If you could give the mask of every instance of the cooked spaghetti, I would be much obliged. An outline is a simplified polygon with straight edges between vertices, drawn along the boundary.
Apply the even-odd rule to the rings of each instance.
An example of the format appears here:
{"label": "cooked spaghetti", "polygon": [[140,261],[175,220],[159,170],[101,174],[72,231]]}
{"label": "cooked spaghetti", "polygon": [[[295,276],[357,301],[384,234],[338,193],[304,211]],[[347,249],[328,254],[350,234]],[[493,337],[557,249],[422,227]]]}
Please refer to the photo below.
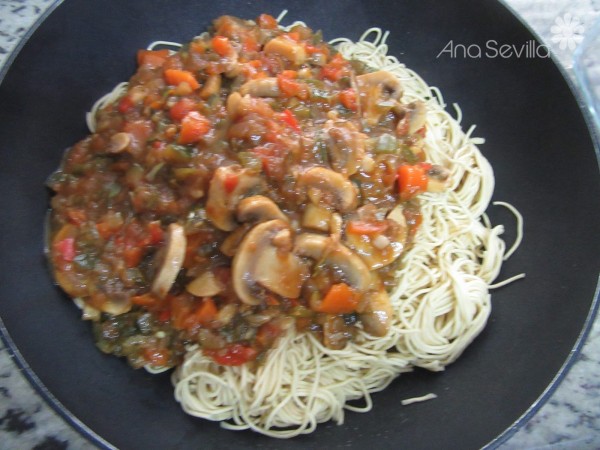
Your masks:
{"label": "cooked spaghetti", "polygon": [[[284,28],[273,17],[262,14],[255,23],[227,16],[215,20],[213,29],[173,52],[173,43],[159,43],[138,54],[139,69],[132,79],[98,101],[87,118],[92,134],[68,151],[60,170],[52,176],[51,258],[57,281],[93,321],[97,345],[105,352],[126,357],[132,366],[158,372],[174,366],[175,397],[188,414],[220,422],[229,429],[250,429],[275,437],[285,438],[314,431],[318,423],[331,420],[342,424],[345,410],[368,412],[372,406],[370,394],[383,389],[400,374],[418,367],[438,371],[454,361],[484,328],[491,309],[489,290],[505,255],[501,226],[491,227],[484,215],[494,188],[493,171],[475,145],[483,142],[462,131],[459,122],[447,113],[440,93],[387,53],[386,36],[380,29],[369,29],[356,44],[343,38],[327,43],[300,21]],[[405,403],[434,398],[433,393]]]}

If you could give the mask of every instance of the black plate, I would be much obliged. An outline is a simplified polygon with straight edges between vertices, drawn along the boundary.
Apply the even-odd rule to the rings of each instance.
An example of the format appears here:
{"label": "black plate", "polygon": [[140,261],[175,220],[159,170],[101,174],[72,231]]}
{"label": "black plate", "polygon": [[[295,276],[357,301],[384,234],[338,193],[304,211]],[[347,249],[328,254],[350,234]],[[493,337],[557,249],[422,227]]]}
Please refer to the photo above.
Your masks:
{"label": "black plate", "polygon": [[[593,143],[578,103],[557,66],[547,57],[490,57],[484,53],[490,40],[520,48],[535,38],[503,5],[490,1],[335,1],[307,0],[233,1],[68,0],[56,8],[31,37],[10,68],[0,88],[0,234],[1,238],[0,313],[18,351],[49,392],[53,406],[72,422],[98,444],[102,438],[119,448],[236,448],[254,445],[266,448],[344,447],[423,448],[457,447],[475,448],[504,439],[513,423],[522,416],[552,382],[576,345],[593,307],[600,260],[599,215],[600,181]],[[527,278],[493,293],[493,312],[488,327],[457,363],[438,375],[422,371],[399,378],[385,392],[374,396],[374,410],[367,414],[348,413],[344,426],[321,425],[316,433],[283,443],[249,432],[229,432],[216,424],[186,416],[173,399],[169,378],[131,370],[123,361],[101,354],[93,345],[89,324],[80,321],[75,306],[53,285],[42,254],[44,217],[49,197],[43,183],[59,162],[63,150],[86,134],[84,115],[96,98],[133,73],[135,51],[156,39],[183,41],[204,30],[212,19],[225,12],[252,19],[262,11],[277,15],[287,7],[289,20],[301,19],[330,38],[341,35],[356,38],[370,26],[391,30],[389,41],[391,52],[443,91],[447,104],[460,103],[466,125],[477,123],[477,134],[488,139],[482,150],[496,169],[497,189],[494,198],[512,202],[525,216],[525,240],[517,255],[506,263],[500,278],[526,271]],[[479,59],[439,53],[452,40],[454,44],[478,45],[484,52]],[[434,391],[439,399],[409,407],[400,407],[400,399]],[[512,225],[512,216],[500,208],[492,208],[491,219]],[[508,242],[515,236],[511,226],[506,235]]]}

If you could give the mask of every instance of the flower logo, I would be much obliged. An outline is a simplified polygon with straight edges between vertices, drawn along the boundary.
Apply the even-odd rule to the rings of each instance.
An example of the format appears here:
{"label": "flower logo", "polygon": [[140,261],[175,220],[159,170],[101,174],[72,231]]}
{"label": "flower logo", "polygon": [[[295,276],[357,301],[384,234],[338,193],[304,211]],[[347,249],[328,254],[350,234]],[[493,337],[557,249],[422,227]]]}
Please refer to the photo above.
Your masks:
{"label": "flower logo", "polygon": [[559,49],[564,50],[568,47],[570,50],[574,50],[579,43],[583,40],[584,27],[579,18],[567,12],[562,17],[558,17],[555,19],[555,23],[550,30],[552,34],[551,41],[557,44],[559,44]]}

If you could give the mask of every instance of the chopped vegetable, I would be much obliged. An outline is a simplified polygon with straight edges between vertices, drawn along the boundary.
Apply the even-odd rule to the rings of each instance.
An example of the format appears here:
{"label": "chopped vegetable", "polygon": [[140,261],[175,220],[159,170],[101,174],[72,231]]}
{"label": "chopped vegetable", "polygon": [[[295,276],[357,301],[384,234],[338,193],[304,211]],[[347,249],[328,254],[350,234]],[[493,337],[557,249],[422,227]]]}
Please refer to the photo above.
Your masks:
{"label": "chopped vegetable", "polygon": [[169,57],[169,50],[164,49],[162,50],[139,50],[137,54],[137,61],[139,66],[147,66],[151,68],[156,68],[162,66],[167,58]]}
{"label": "chopped vegetable", "polygon": [[182,119],[180,135],[178,141],[179,144],[189,144],[197,142],[205,136],[210,129],[210,121],[203,115],[195,111],[190,112]]}
{"label": "chopped vegetable", "polygon": [[417,195],[426,191],[428,182],[426,171],[421,165],[413,165],[403,164],[398,169],[398,187],[401,201],[405,201],[409,200]]}
{"label": "chopped vegetable", "polygon": [[208,349],[204,349],[204,354],[214,359],[219,364],[227,366],[238,366],[255,359],[258,353],[255,349],[249,346],[237,343],[228,346],[223,349],[218,350]]}
{"label": "chopped vegetable", "polygon": [[228,38],[224,36],[215,36],[212,40],[212,46],[214,51],[218,54],[223,57],[230,55],[234,51]]}
{"label": "chopped vegetable", "polygon": [[172,69],[166,69],[164,72],[164,77],[166,82],[170,85],[176,86],[182,83],[185,83],[193,90],[199,89],[200,85],[192,73],[192,72],[186,70]]}
{"label": "chopped vegetable", "polygon": [[358,304],[358,298],[350,287],[345,283],[339,283],[332,285],[318,307],[317,311],[330,314],[348,314],[354,312]]}

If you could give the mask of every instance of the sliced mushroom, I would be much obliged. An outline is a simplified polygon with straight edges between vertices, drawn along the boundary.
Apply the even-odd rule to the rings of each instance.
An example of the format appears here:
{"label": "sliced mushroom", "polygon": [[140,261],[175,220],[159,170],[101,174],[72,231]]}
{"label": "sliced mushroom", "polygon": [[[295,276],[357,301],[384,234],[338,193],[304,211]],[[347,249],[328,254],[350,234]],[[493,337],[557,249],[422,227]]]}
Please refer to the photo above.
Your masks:
{"label": "sliced mushroom", "polygon": [[307,275],[306,267],[298,256],[291,252],[291,231],[288,224],[281,220],[272,220],[257,225],[246,234],[233,260],[232,267],[233,288],[242,302],[252,305],[257,305],[262,302],[266,293],[265,289],[287,298],[298,298],[302,284]]}
{"label": "sliced mushroom", "polygon": [[365,88],[373,86],[379,86],[384,88],[389,92],[390,98],[398,100],[402,95],[402,87],[398,78],[390,72],[383,70],[379,70],[379,71],[367,73],[357,76],[356,79],[359,88]]}
{"label": "sliced mushroom", "polygon": [[242,95],[237,91],[232,93],[227,97],[226,104],[226,108],[228,115],[232,118],[237,117],[241,112]]}
{"label": "sliced mushroom", "polygon": [[326,129],[329,136],[329,142],[327,147],[332,167],[337,171],[349,176],[354,174],[360,169],[362,160],[365,154],[365,143],[367,136],[359,131],[352,122],[344,121],[328,121],[326,124]]}
{"label": "sliced mushroom", "polygon": [[258,195],[242,199],[237,206],[237,220],[241,222],[262,222],[270,220],[277,219],[287,222],[289,221],[287,217],[279,208],[276,203],[267,197],[259,195]]}
{"label": "sliced mushroom", "polygon": [[217,279],[212,271],[208,271],[203,273],[190,282],[186,287],[186,290],[193,295],[200,297],[210,297],[220,293],[225,289],[221,282]]}
{"label": "sliced mushroom", "polygon": [[251,224],[243,223],[232,231],[223,241],[220,247],[220,251],[225,255],[230,257],[234,257],[236,253],[238,248],[247,232],[251,229]]}
{"label": "sliced mushroom", "polygon": [[359,315],[365,331],[370,334],[377,337],[384,336],[388,331],[391,325],[393,314],[392,306],[388,295],[383,286],[380,286],[378,290],[371,290],[365,294],[366,306],[364,311]]}
{"label": "sliced mushroom", "polygon": [[396,127],[396,134],[399,136],[412,135],[426,125],[427,109],[425,103],[421,101],[416,101],[407,105],[404,117],[399,121]]}
{"label": "sliced mushroom", "polygon": [[449,170],[439,165],[432,165],[430,169],[426,173],[428,179],[427,188],[427,192],[443,192],[447,187],[450,174]]}
{"label": "sliced mushroom", "polygon": [[164,246],[158,253],[155,261],[158,267],[152,286],[151,291],[160,298],[164,298],[172,286],[182,266],[185,256],[187,241],[183,226],[173,223],[169,225],[166,235]]}
{"label": "sliced mushroom", "polygon": [[218,94],[221,88],[221,84],[222,80],[220,74],[217,74],[209,76],[202,89],[200,93],[201,98],[207,99],[213,95]]}
{"label": "sliced mushroom", "polygon": [[255,97],[277,97],[280,95],[280,91],[277,78],[273,77],[254,79],[246,82],[240,87],[239,92],[242,96],[247,95]]}
{"label": "sliced mushroom", "polygon": [[330,231],[330,222],[332,218],[332,212],[321,206],[316,205],[312,203],[308,203],[305,208],[302,217],[302,225],[303,227],[325,232]]}
{"label": "sliced mushroom", "polygon": [[210,182],[209,190],[207,200],[205,207],[208,219],[218,228],[224,231],[232,231],[237,225],[234,216],[234,212],[239,202],[243,197],[254,194],[258,191],[262,190],[262,181],[259,175],[247,169],[242,168],[237,165],[219,167],[215,172]]}
{"label": "sliced mushroom", "polygon": [[314,167],[300,174],[298,181],[298,185],[308,187],[308,194],[311,201],[317,205],[324,204],[334,208],[343,213],[354,210],[358,202],[358,191],[354,184],[341,174],[332,170],[321,167]]}
{"label": "sliced mushroom", "polygon": [[132,140],[131,135],[126,132],[119,132],[111,136],[108,148],[108,152],[116,154],[125,151],[130,144]]}
{"label": "sliced mushroom", "polygon": [[388,215],[386,219],[380,220],[373,218],[362,221],[367,223],[371,228],[370,232],[361,234],[351,229],[352,221],[349,221],[345,237],[345,241],[362,259],[372,270],[381,268],[394,262],[404,251],[407,237],[407,225],[402,210],[402,206],[396,206]]}
{"label": "sliced mushroom", "polygon": [[364,292],[368,289],[371,282],[371,277],[369,269],[363,261],[352,251],[337,240],[330,237],[311,233],[305,233],[300,235],[296,239],[294,249],[294,253],[334,267],[341,272],[343,279],[351,286],[360,292]]}
{"label": "sliced mushroom", "polygon": [[264,49],[265,54],[276,54],[284,57],[294,64],[299,65],[303,64],[306,59],[306,52],[303,46],[289,38],[283,36],[279,36],[274,38],[265,44]]}
{"label": "sliced mushroom", "polygon": [[398,101],[402,95],[402,89],[401,84],[397,77],[391,73],[386,71],[381,70],[375,72],[367,73],[356,77],[356,83],[358,87],[360,96],[360,104],[362,115],[369,126],[374,126],[392,109],[397,107]]}

